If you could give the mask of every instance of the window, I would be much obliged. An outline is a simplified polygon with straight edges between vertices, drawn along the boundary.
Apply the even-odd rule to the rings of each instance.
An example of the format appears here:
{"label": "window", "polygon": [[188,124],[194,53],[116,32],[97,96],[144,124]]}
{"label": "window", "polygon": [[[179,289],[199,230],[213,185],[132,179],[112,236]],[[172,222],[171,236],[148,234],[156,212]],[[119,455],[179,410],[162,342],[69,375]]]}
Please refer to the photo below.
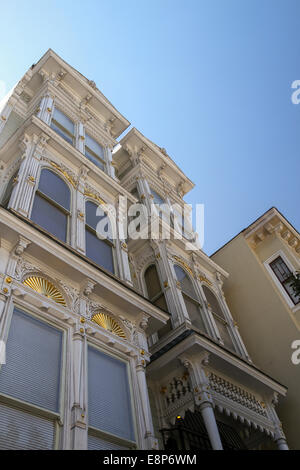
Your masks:
{"label": "window", "polygon": [[0,449],[50,449],[54,447],[56,422],[60,414],[60,399],[62,360],[62,343],[63,335],[61,331],[15,307],[12,317],[8,338],[6,352],[6,364],[2,365],[0,373]]}
{"label": "window", "polygon": [[200,330],[205,332],[206,330],[204,323],[202,319],[200,309],[199,302],[191,280],[185,271],[179,266],[175,265],[174,267],[176,276],[180,284],[184,301],[186,306],[187,311],[189,315],[190,319],[194,326]]}
{"label": "window", "polygon": [[54,130],[63,138],[72,145],[74,145],[75,137],[74,138],[75,133],[75,129],[74,122],[70,119],[62,112],[59,109],[55,108],[53,114],[53,115],[50,126]]}
{"label": "window", "polygon": [[213,316],[219,330],[220,336],[223,341],[225,346],[231,350],[235,352],[235,351],[229,331],[229,326],[227,321],[223,313],[218,300],[215,295],[210,289],[205,286],[202,286],[206,299],[211,308]]}
{"label": "window", "polygon": [[[168,309],[164,293],[161,287],[160,281],[156,267],[153,263],[147,269],[144,276],[145,282],[147,289],[148,298],[157,306],[165,311],[168,311]],[[159,330],[158,333],[159,339],[172,329],[171,324],[171,320],[169,319],[166,325]]]}
{"label": "window", "polygon": [[[95,203],[88,201],[86,203],[86,227],[85,231],[86,237],[86,256],[99,265],[111,272],[114,273],[113,249],[112,234],[108,235],[111,231],[111,225],[107,213],[99,216],[96,213],[98,207]],[[99,239],[96,232],[97,224],[102,220],[104,225],[105,219],[107,223],[104,226],[105,232],[108,234],[106,239]]]}
{"label": "window", "polygon": [[67,242],[68,226],[68,222],[70,215],[70,202],[71,196],[69,188],[65,182],[60,177],[50,170],[44,168],[41,172],[38,188],[36,192],[30,219],[64,242]]}
{"label": "window", "polygon": [[102,170],[106,169],[105,168],[104,152],[103,147],[87,134],[86,133],[85,140],[85,155],[88,159]]}
{"label": "window", "polygon": [[165,204],[165,200],[154,190],[151,187],[150,190],[153,197],[153,203],[155,204],[162,205],[160,204]]}
{"label": "window", "polygon": [[8,182],[2,199],[2,203],[3,207],[7,208],[9,203],[12,192],[13,191],[14,181],[18,174],[18,169],[13,175]]}
{"label": "window", "polygon": [[[88,346],[88,422],[89,426],[88,449],[120,449],[129,448],[135,440],[134,431],[130,391],[127,368],[127,364],[119,359],[112,357],[93,347]],[[120,444],[117,439],[124,441]]]}
{"label": "window", "polygon": [[270,266],[275,275],[285,290],[288,295],[295,305],[300,302],[300,296],[296,295],[291,284],[293,283],[294,277],[291,271],[287,265],[280,256],[273,260],[270,264]]}

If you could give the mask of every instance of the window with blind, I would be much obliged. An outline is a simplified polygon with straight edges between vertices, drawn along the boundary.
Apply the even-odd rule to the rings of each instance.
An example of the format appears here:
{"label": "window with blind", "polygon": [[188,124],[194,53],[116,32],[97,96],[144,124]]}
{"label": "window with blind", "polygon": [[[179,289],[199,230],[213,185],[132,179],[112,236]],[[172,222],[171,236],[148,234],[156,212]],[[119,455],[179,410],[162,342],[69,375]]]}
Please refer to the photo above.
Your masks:
{"label": "window with blind", "polygon": [[296,306],[300,301],[300,296],[295,294],[294,290],[292,285],[295,279],[292,272],[282,258],[279,256],[269,264],[276,277],[282,286],[289,297],[293,302]]}
{"label": "window with blind", "polygon": [[57,108],[55,108],[53,114],[50,126],[53,130],[57,133],[65,140],[72,145],[74,145],[75,141],[75,126],[73,121],[69,118],[61,111]]}
{"label": "window with blind", "polygon": [[102,146],[91,137],[87,134],[86,133],[85,140],[85,155],[88,159],[102,170],[106,169],[105,168],[104,150]]}
{"label": "window with blind", "polygon": [[67,242],[68,238],[68,226],[70,215],[70,209],[71,197],[70,190],[66,183],[56,174],[52,171],[44,168],[41,172],[39,183],[35,196],[31,216],[31,220],[42,227],[62,241]]}
{"label": "window with blind", "polygon": [[62,349],[62,331],[57,329],[15,307],[12,317],[6,349],[6,364],[2,365],[0,372],[0,449],[50,449],[54,447],[56,423],[57,419],[60,415],[60,401]]}
{"label": "window with blind", "polygon": [[[161,308],[166,311],[168,311],[168,309],[165,297],[160,281],[156,266],[153,264],[146,269],[144,277],[147,290],[148,298],[157,306]],[[171,331],[172,327],[171,320],[169,319],[164,327],[158,330],[158,337],[160,338],[170,331]]]}
{"label": "window with blind", "polygon": [[206,329],[202,317],[199,302],[193,285],[191,280],[187,274],[184,269],[177,265],[174,265],[175,272],[177,279],[180,284],[182,294],[188,314],[193,325],[201,331],[206,332]]}
{"label": "window with blind", "polygon": [[[117,449],[128,448],[135,439],[130,390],[128,376],[127,366],[125,362],[108,355],[97,349],[89,345],[88,348],[88,412],[89,434],[88,447],[95,449]],[[123,444],[119,445],[120,439]]]}
{"label": "window with blind", "polygon": [[209,305],[210,305],[212,313],[214,317],[215,322],[219,331],[220,336],[223,341],[225,346],[229,349],[235,352],[235,350],[230,333],[229,332],[230,327],[224,314],[222,310],[218,300],[213,292],[206,286],[202,286],[204,294]]}
{"label": "window with blind", "polygon": [[[104,213],[101,215],[97,215],[98,206],[94,203],[90,201],[86,201],[86,223],[85,227],[86,245],[86,256],[99,265],[113,273],[115,272],[114,267],[113,249],[114,245],[112,239],[113,235],[111,230],[111,226],[108,215]],[[103,221],[104,231],[105,229],[106,238],[102,239],[97,236],[97,224],[101,221]]]}

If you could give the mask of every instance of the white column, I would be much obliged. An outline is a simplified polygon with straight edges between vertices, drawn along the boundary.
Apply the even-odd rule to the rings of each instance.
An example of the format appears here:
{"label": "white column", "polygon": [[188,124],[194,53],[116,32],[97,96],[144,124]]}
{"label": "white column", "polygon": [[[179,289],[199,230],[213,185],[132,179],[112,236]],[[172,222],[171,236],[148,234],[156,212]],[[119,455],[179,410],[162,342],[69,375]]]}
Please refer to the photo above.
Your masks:
{"label": "white column", "polygon": [[87,449],[87,422],[86,389],[86,371],[85,362],[86,340],[84,335],[85,333],[83,324],[79,321],[74,331],[72,345],[72,376],[73,386],[71,404],[72,402],[71,415],[71,437],[72,435],[71,443],[72,449]]}
{"label": "white column", "polygon": [[209,353],[203,352],[192,358],[180,357],[180,359],[183,364],[189,371],[193,388],[195,404],[199,406],[209,438],[213,450],[222,450],[223,448],[217,424],[214,413],[209,381],[205,373],[204,366],[208,364]]}
{"label": "white column", "polygon": [[144,428],[143,431],[143,436],[144,440],[143,445],[143,449],[158,449],[158,442],[154,436],[154,432],[152,420],[152,416],[150,406],[147,386],[145,374],[145,359],[140,359],[136,367],[137,380],[142,410]]}
{"label": "white column", "polygon": [[212,447],[215,450],[221,450],[223,449],[218,429],[216,421],[212,404],[209,402],[204,402],[200,405],[200,409],[204,422]]}
{"label": "white column", "polygon": [[274,424],[275,429],[275,433],[274,440],[279,450],[289,450],[288,443],[287,445],[286,437],[283,431],[282,425],[276,412],[275,407],[278,403],[278,394],[274,392],[274,393],[270,400],[266,400],[266,410],[269,417],[273,422]]}
{"label": "white column", "polygon": [[84,154],[85,152],[85,129],[83,123],[80,121],[78,121],[75,125],[76,143],[76,147],[80,152]]}
{"label": "white column", "polygon": [[74,232],[74,240],[71,240],[72,246],[76,247],[77,250],[84,254],[85,254],[85,206],[84,187],[88,172],[87,168],[83,166],[81,169],[80,174],[78,180],[78,185],[76,191],[76,203],[75,220],[76,228]]}
{"label": "white column", "polygon": [[37,183],[37,179],[41,157],[48,139],[48,137],[43,135],[39,136],[34,135],[32,139],[31,139],[26,136],[23,141],[23,159],[19,171],[18,178],[18,182],[14,187],[10,201],[9,207],[19,212],[26,217],[30,216],[31,205]]}
{"label": "white column", "polygon": [[52,115],[53,111],[53,101],[54,103],[53,97],[48,94],[42,98],[37,115],[37,117],[41,119],[43,121],[48,125],[50,125]]}
{"label": "white column", "polygon": [[115,171],[114,166],[112,160],[112,149],[108,147],[105,147],[104,150],[104,155],[106,163],[107,170],[107,174],[113,178],[114,179],[118,181],[118,179],[115,174]]}

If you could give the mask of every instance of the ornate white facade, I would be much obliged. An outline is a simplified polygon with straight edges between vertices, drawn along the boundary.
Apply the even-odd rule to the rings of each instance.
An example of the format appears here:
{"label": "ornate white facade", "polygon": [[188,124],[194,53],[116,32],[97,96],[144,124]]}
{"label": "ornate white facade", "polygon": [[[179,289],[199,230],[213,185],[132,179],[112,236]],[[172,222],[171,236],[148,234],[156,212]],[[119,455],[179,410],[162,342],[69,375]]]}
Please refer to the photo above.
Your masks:
{"label": "ornate white facade", "polygon": [[[275,408],[278,398],[286,396],[286,388],[265,374],[253,364],[227,305],[222,288],[227,273],[201,251],[186,251],[184,239],[127,239],[119,232],[116,240],[103,246],[99,262],[91,251],[95,243],[93,223],[89,221],[88,204],[109,204],[117,209],[122,195],[132,204],[140,199],[150,211],[153,199],[159,198],[166,204],[184,206],[183,196],[194,186],[162,148],[158,147],[133,127],[120,141],[115,140],[128,128],[129,123],[98,90],[94,82],[88,80],[50,50],[22,78],[0,109],[0,178],[1,183],[0,234],[0,340],[6,344],[6,363],[1,366],[0,377],[0,448],[135,449],[270,448],[274,445],[286,450],[287,444]],[[39,379],[45,375],[44,384],[39,391]],[[59,198],[65,190],[65,206]],[[45,189],[52,177],[54,186]],[[39,330],[45,340],[39,341]]]}

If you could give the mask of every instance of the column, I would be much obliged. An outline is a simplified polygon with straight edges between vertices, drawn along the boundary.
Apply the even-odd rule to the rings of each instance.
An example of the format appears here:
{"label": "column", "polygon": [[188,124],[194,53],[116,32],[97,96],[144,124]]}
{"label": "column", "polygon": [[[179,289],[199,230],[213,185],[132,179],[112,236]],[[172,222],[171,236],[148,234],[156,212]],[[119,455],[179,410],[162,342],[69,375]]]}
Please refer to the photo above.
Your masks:
{"label": "column", "polygon": [[166,299],[169,309],[172,314],[172,321],[174,328],[185,322],[191,324],[190,320],[184,301],[179,284],[177,282],[173,262],[169,258],[167,248],[167,241],[151,241],[150,243],[154,251],[156,259],[162,279]]}
{"label": "column", "polygon": [[111,148],[107,147],[105,147],[104,150],[104,155],[106,163],[107,170],[107,174],[113,178],[113,179],[118,180],[115,174],[115,171],[114,166],[112,160],[112,152]]}
{"label": "column", "polygon": [[40,137],[35,135],[31,138],[25,135],[22,143],[23,157],[18,176],[18,181],[13,190],[10,202],[9,207],[17,211],[26,217],[30,216],[31,205],[37,183],[38,172],[39,170],[40,160],[49,137],[42,134]]}
{"label": "column", "polygon": [[144,424],[143,435],[144,440],[143,445],[143,449],[158,449],[158,444],[157,440],[154,436],[154,432],[152,420],[152,416],[150,406],[147,386],[145,374],[145,359],[139,358],[136,368],[137,379],[140,398],[142,410],[143,424]]}
{"label": "column", "polygon": [[199,407],[209,438],[211,445],[214,450],[223,450],[222,444],[217,424],[214,413],[209,381],[205,373],[204,365],[208,364],[209,353],[203,352],[192,358],[180,357],[180,359],[183,364],[189,371],[192,383],[194,395],[195,403]]}
{"label": "column", "polygon": [[278,395],[275,391],[273,395],[270,399],[266,400],[266,410],[269,417],[274,424],[275,431],[274,440],[278,448],[278,450],[289,450],[288,443],[287,445],[286,437],[283,431],[282,425],[276,412],[275,407],[278,403]]}
{"label": "column", "polygon": [[48,125],[50,125],[53,111],[53,105],[54,101],[52,96],[48,94],[42,98],[40,105],[38,109],[37,117],[41,119],[43,121]]}
{"label": "column", "polygon": [[72,348],[72,378],[73,384],[71,406],[71,443],[72,449],[87,449],[87,431],[87,418],[86,395],[86,375],[85,358],[86,342],[84,324],[85,320],[82,316],[75,328],[73,335]]}
{"label": "column", "polygon": [[76,193],[76,203],[75,218],[74,216],[76,227],[74,231],[74,239],[70,241],[74,247],[79,251],[85,255],[85,199],[84,195],[85,183],[88,173],[88,168],[84,166],[81,166]]}

